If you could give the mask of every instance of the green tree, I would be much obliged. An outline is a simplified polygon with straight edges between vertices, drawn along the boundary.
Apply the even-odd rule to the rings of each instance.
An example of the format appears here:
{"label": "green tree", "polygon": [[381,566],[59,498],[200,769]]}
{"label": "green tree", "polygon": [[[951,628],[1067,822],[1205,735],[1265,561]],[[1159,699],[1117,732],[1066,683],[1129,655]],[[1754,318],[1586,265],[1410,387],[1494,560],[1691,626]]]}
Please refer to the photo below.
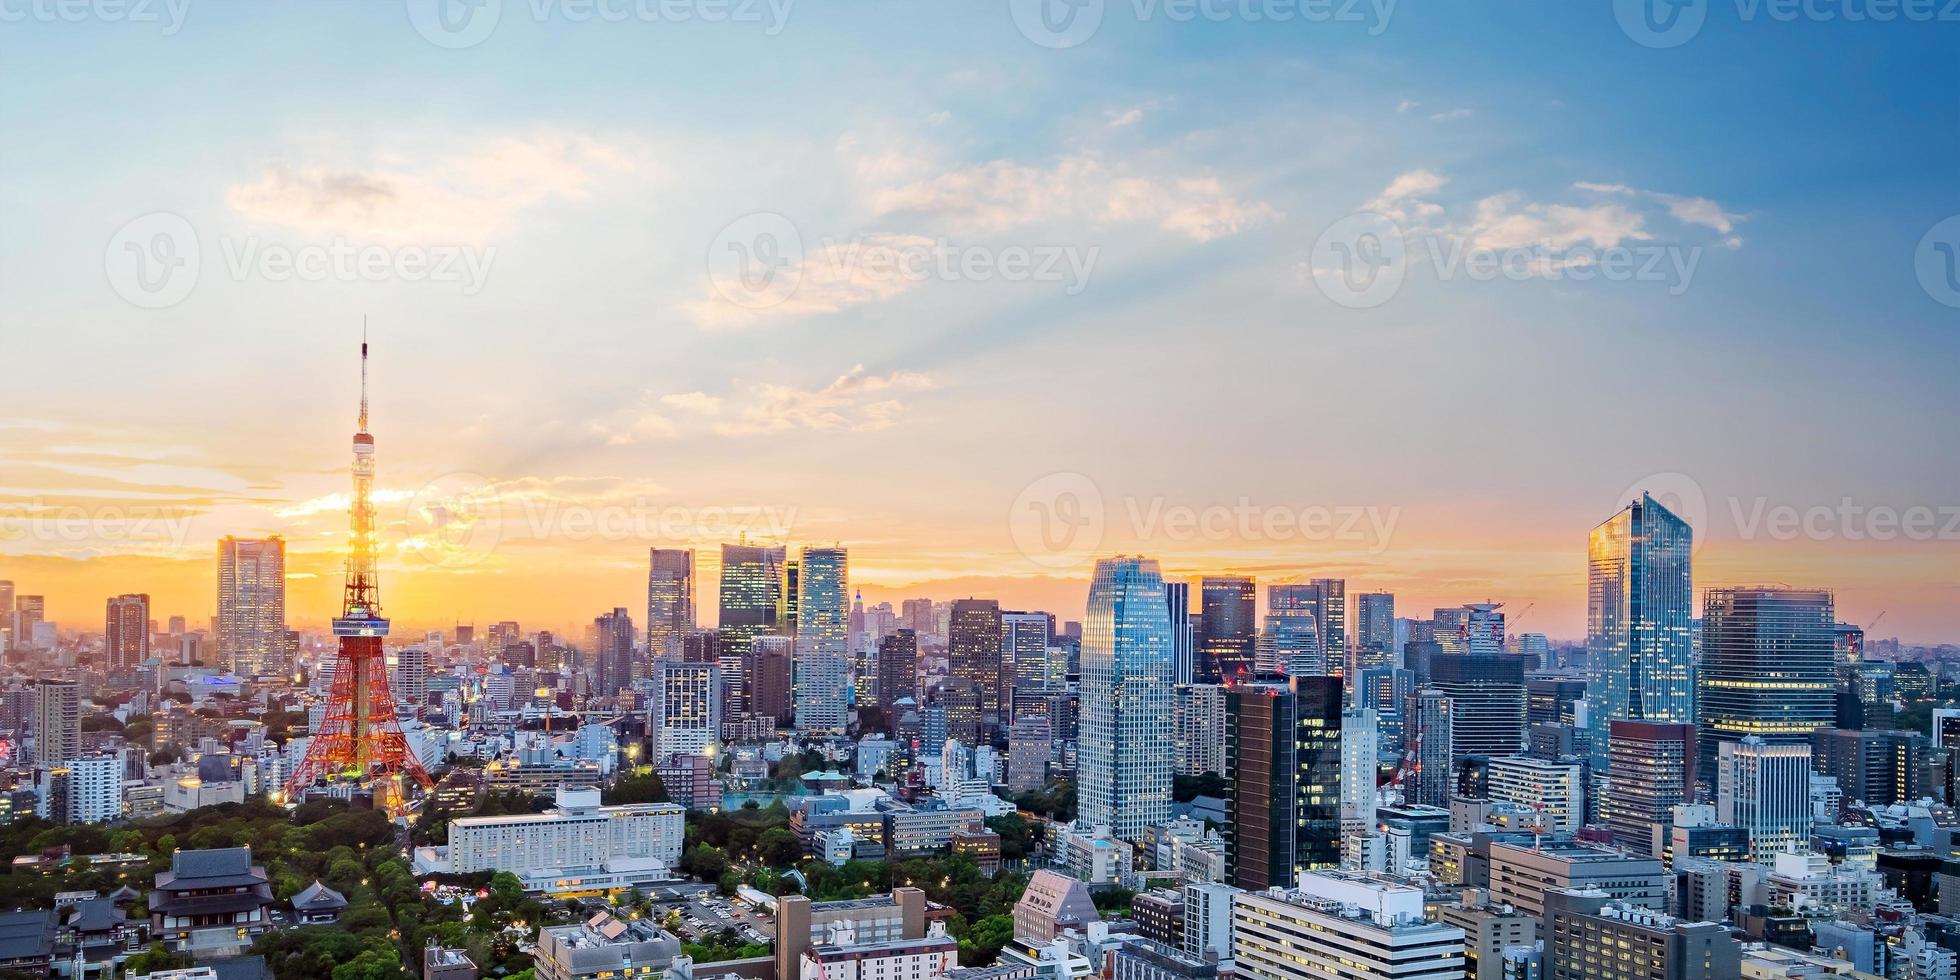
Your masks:
{"label": "green tree", "polygon": [[154,943],[144,951],[132,956],[125,964],[125,975],[141,975],[163,970],[172,970],[190,967],[192,963],[191,957],[168,951],[161,943]]}
{"label": "green tree", "polygon": [[657,774],[649,773],[642,775],[623,775],[609,788],[602,792],[602,802],[608,805],[667,802],[669,798],[663,782]]}
{"label": "green tree", "polygon": [[1014,923],[1011,915],[996,914],[984,917],[973,923],[960,939],[960,962],[962,966],[985,966],[993,963],[1004,946],[1013,939]]}
{"label": "green tree", "polygon": [[798,863],[802,857],[803,851],[801,844],[792,832],[785,828],[771,828],[761,834],[757,841],[757,851],[761,860],[773,867],[784,868],[791,867]]}
{"label": "green tree", "polygon": [[403,968],[399,952],[392,947],[366,949],[350,961],[334,967],[331,976],[332,980],[408,980],[408,975]]}
{"label": "green tree", "polygon": [[514,909],[524,900],[524,890],[522,882],[513,872],[501,871],[492,876],[489,888],[501,908]]}

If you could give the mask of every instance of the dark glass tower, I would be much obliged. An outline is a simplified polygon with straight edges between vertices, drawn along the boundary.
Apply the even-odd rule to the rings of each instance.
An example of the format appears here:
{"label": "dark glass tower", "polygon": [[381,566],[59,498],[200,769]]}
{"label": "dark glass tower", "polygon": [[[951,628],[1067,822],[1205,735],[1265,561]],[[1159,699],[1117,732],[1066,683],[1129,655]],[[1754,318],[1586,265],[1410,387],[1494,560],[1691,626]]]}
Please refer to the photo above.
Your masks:
{"label": "dark glass tower", "polygon": [[1324,676],[1296,676],[1235,685],[1227,691],[1227,768],[1233,780],[1227,827],[1227,883],[1254,891],[1277,885],[1291,885],[1301,871],[1339,866],[1340,858],[1340,811],[1341,735],[1343,690],[1340,678]]}

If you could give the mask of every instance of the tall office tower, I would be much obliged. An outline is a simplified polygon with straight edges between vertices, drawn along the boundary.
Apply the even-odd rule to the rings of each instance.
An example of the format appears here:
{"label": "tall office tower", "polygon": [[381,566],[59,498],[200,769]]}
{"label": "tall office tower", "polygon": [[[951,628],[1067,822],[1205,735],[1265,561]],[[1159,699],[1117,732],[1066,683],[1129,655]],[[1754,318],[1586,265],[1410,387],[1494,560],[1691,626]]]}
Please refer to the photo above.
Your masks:
{"label": "tall office tower", "polygon": [[1190,586],[1188,582],[1165,582],[1166,595],[1173,638],[1174,677],[1177,684],[1193,684],[1198,675],[1196,626],[1192,617],[1190,603]]}
{"label": "tall office tower", "polygon": [[1462,625],[1466,653],[1474,655],[1492,655],[1504,653],[1507,649],[1505,623],[1505,616],[1500,610],[1502,603],[1474,603],[1465,606],[1466,615]]}
{"label": "tall office tower", "polygon": [[514,621],[499,621],[488,626],[485,641],[485,652],[489,657],[501,659],[507,646],[521,641],[521,625]]}
{"label": "tall office tower", "polygon": [[1819,773],[1836,779],[1846,805],[1859,800],[1870,806],[1888,806],[1921,798],[1925,783],[1924,760],[1929,740],[1920,733],[1895,730],[1850,730],[1824,729],[1812,736],[1814,769]]}
{"label": "tall office tower", "polygon": [[797,561],[787,559],[781,548],[777,550],[775,565],[771,572],[776,600],[776,632],[788,636],[797,636],[799,609],[802,595],[800,566]]}
{"label": "tall office tower", "polygon": [[106,667],[112,673],[121,673],[133,670],[150,657],[151,632],[149,626],[149,596],[145,594],[126,594],[107,599],[104,637]]}
{"label": "tall office tower", "polygon": [[1172,756],[1163,750],[1173,736],[1172,640],[1161,572],[1156,561],[1132,556],[1098,560],[1090,589],[1082,642],[1078,785],[1080,822],[1089,827],[1108,827],[1118,839],[1135,841],[1145,828],[1164,823],[1170,817]]}
{"label": "tall office tower", "polygon": [[1834,663],[1840,667],[1854,666],[1863,661],[1864,657],[1865,635],[1864,630],[1856,625],[1839,623],[1833,626],[1833,645]]}
{"label": "tall office tower", "polygon": [[1468,636],[1468,623],[1470,612],[1467,606],[1435,608],[1431,622],[1431,638],[1440,645],[1442,652],[1453,655],[1467,653],[1469,649]]}
{"label": "tall office tower", "polygon": [[647,609],[647,650],[649,659],[657,660],[666,656],[668,645],[695,630],[694,553],[693,549],[672,549],[650,548]]}
{"label": "tall office tower", "polygon": [[1423,688],[1411,696],[1411,717],[1407,724],[1416,761],[1415,771],[1403,775],[1403,792],[1408,803],[1447,808],[1451,794],[1452,730],[1452,706],[1449,696],[1435,688]]}
{"label": "tall office tower", "polygon": [[[795,727],[802,733],[842,733],[846,730],[849,680],[848,641],[849,590],[847,549],[840,547],[804,547],[799,566],[799,592],[796,613],[796,636]],[[993,648],[998,655],[998,638],[996,634]]]}
{"label": "tall office tower", "polygon": [[1340,794],[1344,830],[1356,830],[1372,827],[1378,800],[1378,785],[1380,742],[1379,716],[1375,710],[1366,707],[1351,709],[1343,713],[1341,724],[1341,755]]}
{"label": "tall office tower", "polygon": [[1694,644],[1691,568],[1693,529],[1645,493],[1591,533],[1589,543],[1587,646],[1589,721],[1594,731],[1595,770],[1604,765],[1609,722],[1618,719],[1694,724],[1696,716],[1692,683]]}
{"label": "tall office tower", "polygon": [[396,651],[396,661],[394,690],[399,706],[409,707],[412,711],[427,703],[429,691],[429,659],[427,650],[421,646],[412,646]]}
{"label": "tall office tower", "polygon": [[1395,596],[1387,592],[1358,593],[1354,598],[1355,614],[1355,662],[1349,676],[1372,667],[1399,667],[1399,647],[1395,639]]}
{"label": "tall office tower", "polygon": [[1522,633],[1515,637],[1516,652],[1525,659],[1528,669],[1544,669],[1548,667],[1551,656],[1548,638],[1543,633]]}
{"label": "tall office tower", "polygon": [[1209,682],[1230,681],[1251,674],[1254,657],[1256,585],[1252,578],[1243,576],[1206,576],[1201,581],[1201,617],[1199,633],[1199,679]]}
{"label": "tall office tower", "polygon": [[1822,590],[1775,588],[1716,588],[1705,591],[1698,677],[1702,766],[1713,766],[1721,744],[1755,736],[1770,744],[1809,744],[1812,732],[1833,726],[1835,716],[1834,603],[1832,592]]}
{"label": "tall office tower", "polygon": [[907,627],[913,629],[915,633],[922,636],[931,635],[934,630],[935,619],[932,600],[920,598],[902,600],[900,617]]}
{"label": "tall office tower", "polygon": [[1007,671],[1003,661],[1002,619],[997,601],[970,598],[954,601],[948,627],[948,655],[950,676],[970,685],[980,699],[980,716],[983,732],[990,732],[1001,716],[1003,679]]}
{"label": "tall office tower", "polygon": [[1452,750],[1457,755],[1503,756],[1520,752],[1525,744],[1526,716],[1526,694],[1523,659],[1502,652],[1438,656],[1432,660],[1430,686],[1444,693],[1451,700]]}
{"label": "tall office tower", "polygon": [[795,709],[794,686],[794,642],[790,637],[767,635],[755,638],[749,654],[744,658],[750,685],[749,709],[754,715],[773,719],[780,725],[792,724]]}
{"label": "tall office tower", "polygon": [[17,636],[15,629],[15,584],[10,580],[0,580],[0,654],[12,647]]}
{"label": "tall office tower", "polygon": [[910,699],[917,703],[918,649],[916,631],[909,628],[902,628],[879,640],[876,692],[879,705],[888,711],[901,699]]}
{"label": "tall office tower", "polygon": [[218,597],[217,638],[219,665],[245,677],[262,672],[286,628],[285,546],[282,538],[246,539],[226,536],[218,544]]}
{"label": "tall office tower", "polygon": [[638,637],[627,608],[615,607],[611,612],[596,618],[594,622],[594,649],[591,662],[595,675],[594,693],[600,696],[612,696],[632,682],[633,644]]}
{"label": "tall office tower", "polygon": [[1307,583],[1316,593],[1315,614],[1318,622],[1322,650],[1327,666],[1327,673],[1345,676],[1350,642],[1346,588],[1344,579],[1314,578]]}
{"label": "tall office tower", "polygon": [[40,680],[35,686],[35,733],[36,737],[35,762],[46,767],[80,757],[80,687],[75,681],[55,680]]}
{"label": "tall office tower", "polygon": [[674,754],[705,755],[717,741],[721,726],[721,706],[719,666],[715,664],[661,659],[654,664],[655,697],[654,712],[660,757]]}
{"label": "tall office tower", "polygon": [[1412,671],[1401,669],[1378,667],[1365,670],[1351,681],[1352,696],[1357,706],[1373,710],[1377,713],[1381,743],[1386,746],[1400,747],[1407,744],[1408,735],[1406,721],[1410,698],[1415,690]]}
{"label": "tall office tower", "polygon": [[1577,704],[1585,698],[1587,689],[1585,680],[1574,676],[1559,674],[1531,674],[1527,680],[1527,723],[1532,725],[1545,724],[1571,725],[1576,723]]}
{"label": "tall office tower", "polygon": [[1178,685],[1174,691],[1174,720],[1176,755],[1175,774],[1182,775],[1226,774],[1226,687],[1208,685]]}
{"label": "tall office tower", "polygon": [[25,648],[39,648],[41,642],[38,638],[39,626],[45,622],[45,595],[19,595],[16,599],[13,618],[14,638],[15,645]]}
{"label": "tall office tower", "polygon": [[1226,830],[1227,880],[1237,887],[1256,891],[1293,882],[1300,872],[1339,866],[1342,806],[1342,686],[1338,677],[1304,676],[1237,684],[1227,688],[1227,767],[1233,778]]}
{"label": "tall office tower", "polygon": [[1777,855],[1808,841],[1813,820],[1808,790],[1812,773],[1812,748],[1807,744],[1771,744],[1753,735],[1736,742],[1721,743],[1717,763],[1717,819],[1723,824],[1741,828],[1749,834],[1751,859],[1767,863]]}
{"label": "tall office tower", "polygon": [[1052,617],[1046,612],[1000,612],[1001,664],[1002,683],[999,725],[1004,730],[1018,714],[1021,704],[1045,701],[1046,692],[1061,679],[1048,654],[1052,637]]}
{"label": "tall office tower", "polygon": [[1670,825],[1672,807],[1693,801],[1697,767],[1695,725],[1616,719],[1609,724],[1609,783],[1601,806],[1601,817],[1614,836],[1615,843],[1639,855],[1653,856],[1654,825]]}
{"label": "tall office tower", "polygon": [[1261,670],[1280,670],[1290,675],[1326,675],[1333,671],[1331,661],[1334,652],[1323,644],[1320,593],[1314,586],[1303,584],[1274,584],[1268,586],[1267,616],[1260,642],[1271,644],[1270,665],[1260,664]]}
{"label": "tall office tower", "polygon": [[755,637],[777,632],[778,601],[784,591],[780,577],[784,559],[784,548],[724,544],[721,549],[721,566],[719,584],[719,628],[723,635],[724,650],[734,656],[745,657],[752,651]]}

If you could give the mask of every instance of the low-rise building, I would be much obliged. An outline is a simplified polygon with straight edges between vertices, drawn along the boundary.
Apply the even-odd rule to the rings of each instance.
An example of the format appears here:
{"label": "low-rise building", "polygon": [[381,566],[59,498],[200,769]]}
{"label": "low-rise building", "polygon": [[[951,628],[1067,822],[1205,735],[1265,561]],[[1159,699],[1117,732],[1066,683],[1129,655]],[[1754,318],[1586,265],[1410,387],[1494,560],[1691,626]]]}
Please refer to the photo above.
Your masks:
{"label": "low-rise building", "polygon": [[540,929],[535,958],[537,980],[625,980],[642,977],[655,978],[666,971],[681,951],[680,940],[646,920],[624,920],[601,911],[580,924]]}
{"label": "low-rise building", "polygon": [[1424,889],[1388,878],[1330,871],[1303,874],[1298,888],[1240,893],[1233,902],[1233,945],[1236,974],[1267,980],[1320,980],[1327,977],[1390,978],[1397,980],[1458,980],[1466,975],[1464,930],[1424,919]]}
{"label": "low-rise building", "polygon": [[230,955],[246,947],[271,926],[267,912],[274,899],[264,867],[252,864],[250,847],[205,850],[179,850],[173,853],[171,870],[159,873],[149,899],[151,940],[164,943],[171,950],[211,956]]}

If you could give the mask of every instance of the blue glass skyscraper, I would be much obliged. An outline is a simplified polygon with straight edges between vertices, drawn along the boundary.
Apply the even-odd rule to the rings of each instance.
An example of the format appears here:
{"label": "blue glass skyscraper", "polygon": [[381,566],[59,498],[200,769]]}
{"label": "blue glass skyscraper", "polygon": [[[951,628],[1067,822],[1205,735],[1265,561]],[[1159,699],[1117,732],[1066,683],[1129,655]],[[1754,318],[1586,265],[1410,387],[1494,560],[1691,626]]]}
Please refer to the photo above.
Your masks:
{"label": "blue glass skyscraper", "polygon": [[1587,695],[1596,766],[1603,766],[1609,723],[1614,719],[1691,724],[1696,722],[1693,681],[1694,632],[1691,569],[1693,529],[1644,492],[1641,498],[1592,531],[1589,544],[1588,634],[1589,679]]}
{"label": "blue glass skyscraper", "polygon": [[1098,560],[1092,582],[1082,640],[1078,792],[1080,821],[1091,827],[1107,826],[1118,839],[1137,840],[1145,827],[1165,823],[1170,818],[1173,763],[1173,641],[1164,584],[1157,562],[1135,556]]}

